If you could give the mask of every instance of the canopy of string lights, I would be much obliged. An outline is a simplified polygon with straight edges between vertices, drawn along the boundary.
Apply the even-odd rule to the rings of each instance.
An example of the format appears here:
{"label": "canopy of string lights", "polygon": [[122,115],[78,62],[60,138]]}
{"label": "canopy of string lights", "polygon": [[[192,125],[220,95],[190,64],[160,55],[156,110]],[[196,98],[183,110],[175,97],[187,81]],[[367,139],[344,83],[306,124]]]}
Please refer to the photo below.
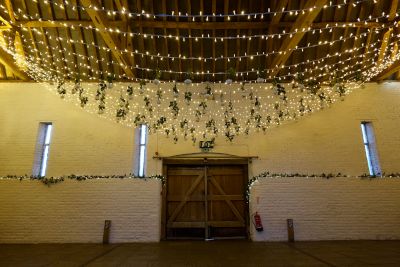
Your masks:
{"label": "canopy of string lights", "polygon": [[362,87],[365,82],[399,78],[400,62],[398,50],[399,32],[399,20],[398,1],[382,0],[308,0],[300,1],[184,0],[162,1],[126,0],[0,0],[0,81],[41,81],[63,98],[73,101],[87,110],[131,126],[146,123],[154,131],[159,131],[177,140],[178,136],[189,137],[194,141],[200,136],[223,134],[229,141],[242,132],[247,134],[253,130],[265,131],[269,128],[329,106],[355,89]]}

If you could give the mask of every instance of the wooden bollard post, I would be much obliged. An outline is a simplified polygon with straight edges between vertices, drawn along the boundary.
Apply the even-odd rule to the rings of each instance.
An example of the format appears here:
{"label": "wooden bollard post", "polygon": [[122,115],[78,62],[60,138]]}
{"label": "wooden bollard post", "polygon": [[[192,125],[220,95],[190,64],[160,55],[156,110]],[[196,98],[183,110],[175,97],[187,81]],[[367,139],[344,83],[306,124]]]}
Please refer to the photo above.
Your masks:
{"label": "wooden bollard post", "polygon": [[109,239],[111,223],[111,220],[105,220],[104,226],[103,239],[103,244],[109,244]]}
{"label": "wooden bollard post", "polygon": [[288,238],[288,242],[294,242],[294,230],[293,219],[287,219],[287,224]]}

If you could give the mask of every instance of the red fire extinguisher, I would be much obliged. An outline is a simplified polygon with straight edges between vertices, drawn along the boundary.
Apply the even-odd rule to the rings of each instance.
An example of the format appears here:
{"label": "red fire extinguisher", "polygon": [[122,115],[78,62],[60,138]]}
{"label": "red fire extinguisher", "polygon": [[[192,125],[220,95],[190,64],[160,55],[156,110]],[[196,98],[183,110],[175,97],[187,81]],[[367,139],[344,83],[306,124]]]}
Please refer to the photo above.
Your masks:
{"label": "red fire extinguisher", "polygon": [[253,221],[256,231],[260,232],[263,231],[263,226],[262,224],[260,214],[259,216],[258,212],[255,212],[254,217],[254,221]]}

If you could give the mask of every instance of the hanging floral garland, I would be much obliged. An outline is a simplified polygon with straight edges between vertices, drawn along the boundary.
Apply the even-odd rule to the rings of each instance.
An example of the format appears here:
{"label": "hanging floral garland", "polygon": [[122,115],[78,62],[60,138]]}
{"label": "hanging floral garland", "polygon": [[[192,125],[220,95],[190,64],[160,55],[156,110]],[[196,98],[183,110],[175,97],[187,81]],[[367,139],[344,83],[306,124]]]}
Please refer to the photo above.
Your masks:
{"label": "hanging floral garland", "polygon": [[[185,88],[184,94],[180,94],[180,84],[174,82],[171,89],[160,87],[160,72],[156,71],[151,86],[144,81],[139,82],[137,91],[134,84],[124,85],[125,89],[120,89],[120,95],[115,102],[115,89],[113,89],[113,75],[108,76],[106,81],[100,81],[97,87],[94,98],[97,103],[97,113],[101,115],[107,110],[115,109],[115,117],[117,122],[124,122],[130,126],[135,125],[148,124],[150,133],[158,132],[172,137],[176,144],[182,136],[185,141],[190,136],[193,143],[200,138],[214,139],[220,135],[225,137],[230,143],[239,135],[248,135],[253,131],[261,131],[265,133],[269,128],[277,126],[287,121],[297,119],[314,111],[328,107],[338,100],[342,100],[352,90],[347,88],[349,84],[353,89],[361,87],[363,83],[362,75],[358,80],[344,82],[335,72],[326,85],[321,87],[322,82],[312,79],[305,80],[300,74],[294,77],[292,83],[286,84],[280,83],[278,79],[272,80],[272,85],[262,84],[248,84],[243,82],[239,84],[233,84],[235,73],[233,69],[229,69],[229,74],[223,89],[216,90],[217,84],[206,83],[193,85],[189,76],[184,83]],[[85,107],[90,100],[90,90],[84,90],[77,77],[71,91],[72,95],[79,91],[79,100],[81,107]],[[64,98],[68,95],[67,82],[59,80],[56,90],[60,97]],[[265,80],[260,77],[260,82]],[[176,131],[178,126],[181,131]]]}

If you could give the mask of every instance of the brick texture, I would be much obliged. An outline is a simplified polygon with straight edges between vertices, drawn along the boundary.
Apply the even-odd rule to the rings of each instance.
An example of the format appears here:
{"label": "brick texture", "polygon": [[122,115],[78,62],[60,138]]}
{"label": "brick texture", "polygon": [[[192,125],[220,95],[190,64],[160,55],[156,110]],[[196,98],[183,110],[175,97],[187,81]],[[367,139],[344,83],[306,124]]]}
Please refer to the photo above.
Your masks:
{"label": "brick texture", "polygon": [[286,241],[288,237],[286,219],[294,219],[295,240],[355,240],[364,239],[368,240],[395,239],[400,239],[400,178],[386,178],[364,179],[347,177],[349,178],[332,178],[328,180],[324,178],[268,178],[262,179],[252,187],[250,206],[251,214],[258,211],[261,216],[264,228],[264,232],[256,232],[251,225],[251,231],[252,239],[256,241]]}
{"label": "brick texture", "polygon": [[157,180],[119,179],[99,179],[87,181],[75,181],[67,180],[49,187],[38,181],[32,181],[0,180],[0,243],[64,243],[89,242],[102,243],[104,220],[112,220],[110,236],[110,241],[114,243],[129,242],[157,242],[160,238],[160,202],[161,183]]}
{"label": "brick texture", "polygon": [[[279,173],[342,173],[354,176],[368,172],[360,126],[361,121],[372,121],[374,129],[377,149],[382,171],[387,173],[400,171],[400,140],[398,132],[400,121],[400,83],[366,84],[365,89],[356,91],[331,107],[300,119],[269,130],[265,135],[261,133],[236,138],[233,143],[226,142],[222,135],[216,139],[214,151],[242,156],[257,156],[249,166],[249,178],[266,170]],[[160,211],[159,185],[151,181],[114,181],[66,182],[49,188],[36,182],[0,181],[0,242],[100,242],[104,220],[113,219],[112,242],[143,241],[155,241],[159,239]],[[125,174],[134,172],[135,152],[134,130],[87,112],[77,105],[61,100],[59,96],[47,90],[40,84],[1,83],[0,88],[0,174],[32,174],[39,122],[53,122],[53,130],[48,163],[47,176],[55,176],[73,174],[94,174],[98,175]],[[286,240],[286,218],[291,217],[295,220],[296,239],[370,239],[399,238],[399,228],[393,224],[399,221],[399,182],[389,179],[369,181],[336,178],[331,180],[274,180],[262,182],[254,189],[260,198],[261,211],[266,229],[261,235],[254,235],[254,240]],[[152,157],[157,153],[162,156],[201,152],[197,145],[181,140],[178,145],[173,144],[172,138],[167,139],[162,135],[152,134],[149,138],[146,174],[162,174],[162,161]],[[119,97],[120,84],[111,90]],[[89,105],[97,105],[91,97]],[[263,88],[254,88],[268,94]],[[84,84],[95,88],[95,84]]]}

